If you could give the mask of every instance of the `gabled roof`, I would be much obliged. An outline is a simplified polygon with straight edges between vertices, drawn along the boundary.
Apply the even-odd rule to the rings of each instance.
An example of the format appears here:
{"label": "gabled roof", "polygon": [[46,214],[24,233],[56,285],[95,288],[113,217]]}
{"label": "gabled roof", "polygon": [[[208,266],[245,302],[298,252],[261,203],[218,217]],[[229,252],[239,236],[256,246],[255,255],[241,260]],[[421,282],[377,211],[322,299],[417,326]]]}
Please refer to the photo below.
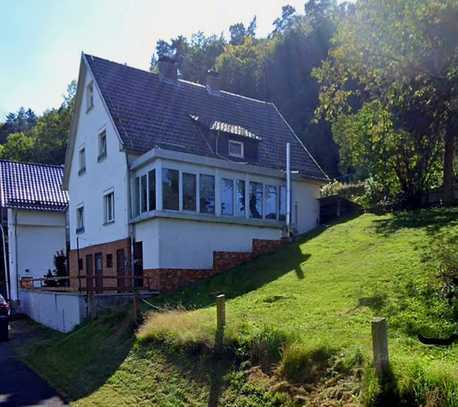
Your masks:
{"label": "gabled roof", "polygon": [[[292,169],[297,170],[304,177],[327,181],[327,177],[273,104],[222,91],[217,94],[207,92],[206,86],[182,80],[175,81],[163,80],[156,74],[130,67],[93,56],[83,54],[83,59],[89,66],[115,125],[125,149],[130,152],[141,154],[155,147],[187,152],[192,154],[215,157],[215,153],[211,149],[197,129],[194,117],[209,130],[217,123],[225,124],[224,128],[260,139],[257,160],[249,164],[278,169],[284,169],[286,165],[285,151],[287,142],[291,143],[291,159]],[[220,130],[222,125],[215,125]]]}
{"label": "gabled roof", "polygon": [[23,163],[5,160],[0,160],[0,202],[2,207],[30,210],[64,212],[68,205],[68,194],[61,189],[63,175],[63,166],[40,164]]}

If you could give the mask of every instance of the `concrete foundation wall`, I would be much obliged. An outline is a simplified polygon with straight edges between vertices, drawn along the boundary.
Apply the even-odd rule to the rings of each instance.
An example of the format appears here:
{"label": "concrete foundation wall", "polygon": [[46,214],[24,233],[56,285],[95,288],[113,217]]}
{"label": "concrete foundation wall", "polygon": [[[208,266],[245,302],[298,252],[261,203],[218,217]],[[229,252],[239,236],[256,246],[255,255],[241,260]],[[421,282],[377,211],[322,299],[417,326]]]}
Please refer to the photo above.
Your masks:
{"label": "concrete foundation wall", "polygon": [[[19,312],[26,314],[35,321],[50,328],[64,333],[69,332],[87,319],[90,315],[94,317],[99,313],[114,308],[127,305],[132,302],[132,294],[101,294],[95,295],[90,299],[85,295],[78,293],[69,293],[40,290],[27,289],[20,292],[21,298],[21,304]],[[151,295],[140,295],[140,297],[146,297]]]}
{"label": "concrete foundation wall", "polygon": [[69,332],[77,325],[81,323],[87,316],[87,308],[83,297],[78,294],[68,293],[57,293],[45,291],[31,290],[21,290],[20,294],[21,298],[21,302],[20,311],[28,316],[35,321],[50,328],[63,332]]}

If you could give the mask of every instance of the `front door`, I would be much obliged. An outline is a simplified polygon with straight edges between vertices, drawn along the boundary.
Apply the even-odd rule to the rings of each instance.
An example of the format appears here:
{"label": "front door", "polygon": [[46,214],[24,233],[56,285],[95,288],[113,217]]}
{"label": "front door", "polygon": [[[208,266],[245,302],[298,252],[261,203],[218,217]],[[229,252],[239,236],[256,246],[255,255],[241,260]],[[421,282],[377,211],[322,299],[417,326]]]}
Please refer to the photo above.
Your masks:
{"label": "front door", "polygon": [[135,279],[134,282],[134,286],[135,288],[139,288],[143,287],[143,247],[142,242],[135,242],[134,251],[134,275]]}
{"label": "front door", "polygon": [[93,256],[91,255],[86,255],[86,287],[88,292],[92,291],[94,286],[94,282],[93,277],[94,279],[93,272]]}
{"label": "front door", "polygon": [[95,256],[95,290],[98,294],[99,293],[103,291],[103,257],[102,253],[96,253]]}
{"label": "front door", "polygon": [[126,263],[125,258],[126,258],[124,249],[119,249],[116,253],[117,276],[118,287],[118,291],[123,293],[126,289]]}

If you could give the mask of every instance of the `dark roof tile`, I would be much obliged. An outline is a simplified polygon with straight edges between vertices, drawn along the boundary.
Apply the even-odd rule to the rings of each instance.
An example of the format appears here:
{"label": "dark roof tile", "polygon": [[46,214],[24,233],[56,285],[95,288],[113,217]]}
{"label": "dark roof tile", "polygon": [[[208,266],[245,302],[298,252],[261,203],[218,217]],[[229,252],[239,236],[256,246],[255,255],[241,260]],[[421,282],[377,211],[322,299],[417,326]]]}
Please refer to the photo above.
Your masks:
{"label": "dark roof tile", "polygon": [[216,95],[208,93],[205,86],[181,80],[174,82],[162,80],[156,74],[130,67],[93,56],[85,55],[109,109],[122,141],[127,148],[139,153],[143,153],[157,146],[176,146],[183,146],[183,151],[198,155],[215,156],[203,139],[197,133],[193,116],[210,128],[213,123],[225,123],[243,130],[244,134],[253,134],[260,138],[256,165],[278,169],[284,169],[286,165],[285,151],[287,142],[291,143],[291,159],[292,169],[298,170],[305,177],[320,179],[327,178],[310,154],[293,133],[273,104],[221,91]]}
{"label": "dark roof tile", "polygon": [[68,205],[68,196],[66,192],[61,190],[61,186],[63,178],[63,166],[23,163],[5,160],[0,160],[0,201],[2,207],[31,210],[50,211],[56,211],[60,212],[65,211]]}

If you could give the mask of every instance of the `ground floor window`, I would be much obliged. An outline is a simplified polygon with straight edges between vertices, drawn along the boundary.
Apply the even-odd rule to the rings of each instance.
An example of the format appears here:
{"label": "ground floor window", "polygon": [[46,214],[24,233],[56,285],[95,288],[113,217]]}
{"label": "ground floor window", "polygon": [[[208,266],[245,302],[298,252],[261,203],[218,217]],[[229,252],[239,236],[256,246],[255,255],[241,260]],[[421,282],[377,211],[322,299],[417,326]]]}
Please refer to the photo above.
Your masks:
{"label": "ground floor window", "polygon": [[114,206],[114,192],[112,191],[110,192],[105,194],[104,197],[104,224],[114,222],[115,217]]}
{"label": "ground floor window", "polygon": [[263,184],[258,182],[250,182],[249,204],[250,214],[250,218],[263,218]]}
{"label": "ground floor window", "polygon": [[279,189],[280,190],[279,197],[279,220],[281,221],[285,221],[286,219],[286,186],[282,185],[281,185]]}
{"label": "ground floor window", "polygon": [[156,173],[154,169],[148,172],[148,194],[149,210],[151,211],[156,209]]}
{"label": "ground floor window", "polygon": [[221,214],[225,215],[234,216],[234,182],[232,179],[222,178],[221,181]]}
{"label": "ground floor window", "polygon": [[179,210],[179,174],[178,170],[168,169],[164,168],[162,171],[162,182],[163,204],[163,208],[171,210]]}
{"label": "ground floor window", "polygon": [[277,219],[277,213],[278,195],[278,191],[277,186],[271,185],[266,185],[265,188],[265,218],[268,219]]}
{"label": "ground floor window", "polygon": [[200,188],[199,192],[200,194],[200,212],[207,214],[215,214],[215,177],[211,175],[200,174],[199,180]]}
{"label": "ground floor window", "polygon": [[183,173],[182,178],[183,192],[182,190],[183,204],[183,210],[196,211],[196,204],[197,196],[196,198],[197,190],[197,186],[196,175],[188,173]]}
{"label": "ground floor window", "polygon": [[80,233],[84,232],[84,206],[79,206],[76,210],[76,233]]}

